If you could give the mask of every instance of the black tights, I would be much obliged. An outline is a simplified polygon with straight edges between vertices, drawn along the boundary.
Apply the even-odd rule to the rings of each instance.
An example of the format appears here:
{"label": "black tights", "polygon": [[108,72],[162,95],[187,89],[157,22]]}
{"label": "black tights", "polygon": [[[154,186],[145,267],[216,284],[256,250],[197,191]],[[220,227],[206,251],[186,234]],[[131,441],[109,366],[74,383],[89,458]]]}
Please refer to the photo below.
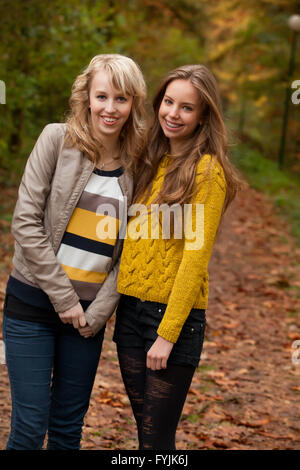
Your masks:
{"label": "black tights", "polygon": [[153,371],[146,367],[146,354],[144,350],[140,348],[131,348],[117,347],[120,367],[122,376],[127,393],[129,397],[135,419],[137,424],[139,443],[139,449],[171,450],[175,450],[175,436],[178,423],[190,385],[195,371],[195,367],[182,365],[168,364],[166,369]]}

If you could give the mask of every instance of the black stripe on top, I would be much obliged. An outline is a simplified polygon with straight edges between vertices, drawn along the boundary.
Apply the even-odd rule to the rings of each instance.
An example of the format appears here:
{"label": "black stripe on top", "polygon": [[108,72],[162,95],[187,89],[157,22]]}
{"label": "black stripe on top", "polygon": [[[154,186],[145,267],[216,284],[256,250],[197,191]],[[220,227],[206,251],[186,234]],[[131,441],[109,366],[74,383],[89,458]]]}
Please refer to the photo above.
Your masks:
{"label": "black stripe on top", "polygon": [[94,169],[93,172],[98,175],[100,176],[117,177],[121,176],[122,175],[124,171],[123,167],[121,167],[114,170],[101,170],[97,168]]}
{"label": "black stripe on top", "polygon": [[61,243],[77,248],[94,253],[108,257],[112,257],[114,246],[98,241],[91,240],[87,238],[71,233],[65,232],[64,236]]}

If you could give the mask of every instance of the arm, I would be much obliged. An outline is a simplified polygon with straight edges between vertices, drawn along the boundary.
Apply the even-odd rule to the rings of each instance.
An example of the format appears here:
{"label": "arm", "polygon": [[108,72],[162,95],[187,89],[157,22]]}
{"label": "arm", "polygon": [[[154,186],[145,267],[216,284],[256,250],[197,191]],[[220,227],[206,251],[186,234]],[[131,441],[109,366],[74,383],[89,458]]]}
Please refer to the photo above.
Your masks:
{"label": "arm", "polygon": [[51,185],[62,140],[61,125],[51,124],[46,126],[39,137],[29,158],[20,184],[18,196],[12,222],[12,232],[16,241],[22,248],[22,254],[31,273],[39,287],[45,291],[57,312],[64,312],[77,304],[79,299],[68,277],[58,261],[45,231],[43,221],[46,202],[51,189]]}
{"label": "arm", "polygon": [[[212,171],[212,181],[206,180],[200,185],[198,190],[191,203],[194,206],[200,204],[204,201],[204,237],[202,246],[193,250],[189,241],[185,238],[184,245],[183,255],[168,302],[167,308],[157,331],[158,335],[171,342],[175,343],[179,336],[182,328],[198,296],[203,284],[207,271],[208,265],[221,215],[225,196],[225,180],[222,169],[216,164]],[[202,177],[204,172],[200,172],[197,176],[198,182]],[[205,199],[206,192],[210,186],[209,196]],[[193,224],[195,227],[195,213],[193,213]]]}

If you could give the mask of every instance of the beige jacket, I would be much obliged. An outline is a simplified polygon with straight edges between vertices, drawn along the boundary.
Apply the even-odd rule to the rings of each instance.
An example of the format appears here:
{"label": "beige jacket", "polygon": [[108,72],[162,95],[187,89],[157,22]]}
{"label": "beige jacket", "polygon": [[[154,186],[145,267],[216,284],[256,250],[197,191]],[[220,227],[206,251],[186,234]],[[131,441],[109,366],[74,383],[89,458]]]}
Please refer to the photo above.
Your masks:
{"label": "beige jacket", "polygon": [[[62,312],[74,306],[79,299],[68,277],[58,261],[56,255],[69,220],[94,168],[94,164],[80,151],[73,147],[69,148],[63,145],[66,128],[66,124],[49,124],[44,129],[39,137],[29,158],[20,184],[17,201],[12,222],[12,232],[15,239],[15,250],[13,260],[14,268],[30,282],[39,287],[46,293],[57,312]],[[123,240],[118,239],[114,249],[108,275],[96,297],[85,312],[87,321],[95,333],[101,329],[113,313],[119,300],[119,295],[116,289],[119,263]],[[122,191],[127,200],[127,205],[131,204],[133,188],[132,177],[125,171],[118,179]]]}

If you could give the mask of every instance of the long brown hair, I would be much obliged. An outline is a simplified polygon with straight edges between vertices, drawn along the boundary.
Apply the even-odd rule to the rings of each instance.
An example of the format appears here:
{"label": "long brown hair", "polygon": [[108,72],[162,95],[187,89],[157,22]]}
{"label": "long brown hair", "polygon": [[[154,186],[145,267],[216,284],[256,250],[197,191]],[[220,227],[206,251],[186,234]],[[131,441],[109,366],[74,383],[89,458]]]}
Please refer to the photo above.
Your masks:
{"label": "long brown hair", "polygon": [[91,128],[91,123],[89,109],[89,94],[92,80],[96,72],[103,70],[108,73],[112,85],[123,93],[128,94],[133,96],[133,102],[130,115],[122,130],[120,135],[121,153],[121,160],[124,166],[130,168],[145,144],[146,134],[146,121],[144,103],[146,95],[146,85],[141,71],[137,64],[130,58],[119,54],[101,54],[94,57],[80,75],[78,75],[73,84],[71,96],[69,100],[70,112],[67,121],[66,143],[74,146],[85,153],[89,159],[96,164],[100,158],[101,150],[101,143],[94,138]]}
{"label": "long brown hair", "polygon": [[153,100],[154,118],[153,124],[149,131],[147,147],[135,166],[136,178],[135,202],[142,200],[145,202],[151,191],[152,183],[157,171],[160,161],[166,153],[170,153],[169,139],[165,136],[158,118],[159,109],[168,85],[174,80],[189,80],[200,94],[202,106],[201,124],[198,125],[193,134],[182,145],[179,153],[172,156],[172,163],[167,169],[161,191],[155,201],[156,203],[179,204],[184,204],[188,202],[195,190],[195,180],[198,164],[203,154],[208,154],[212,157],[203,178],[210,176],[210,171],[217,160],[223,169],[226,182],[226,195],[223,209],[223,213],[234,198],[238,190],[243,187],[243,180],[228,158],[228,146],[226,129],[223,121],[220,95],[215,77],[205,65],[185,65],[169,72],[164,78]]}

